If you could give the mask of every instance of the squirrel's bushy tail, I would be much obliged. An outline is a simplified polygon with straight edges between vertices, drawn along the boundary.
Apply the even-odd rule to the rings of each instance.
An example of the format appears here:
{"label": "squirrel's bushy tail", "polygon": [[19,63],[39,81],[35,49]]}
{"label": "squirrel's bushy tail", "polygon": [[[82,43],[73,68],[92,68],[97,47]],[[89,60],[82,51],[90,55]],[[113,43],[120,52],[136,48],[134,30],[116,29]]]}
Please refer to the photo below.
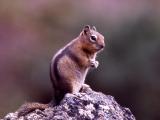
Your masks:
{"label": "squirrel's bushy tail", "polygon": [[29,113],[37,109],[43,110],[49,107],[49,104],[33,103],[26,103],[22,105],[18,110],[18,117],[23,116],[24,116]]}

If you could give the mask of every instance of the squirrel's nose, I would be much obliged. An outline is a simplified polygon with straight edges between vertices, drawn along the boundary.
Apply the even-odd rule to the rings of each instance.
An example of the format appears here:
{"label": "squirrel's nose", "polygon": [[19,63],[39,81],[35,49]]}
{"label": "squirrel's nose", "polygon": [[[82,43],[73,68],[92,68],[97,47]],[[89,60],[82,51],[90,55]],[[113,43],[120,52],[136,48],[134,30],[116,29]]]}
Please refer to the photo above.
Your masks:
{"label": "squirrel's nose", "polygon": [[98,50],[100,50],[104,48],[104,45],[99,45],[97,46]]}
{"label": "squirrel's nose", "polygon": [[101,49],[105,47],[105,44],[99,46]]}

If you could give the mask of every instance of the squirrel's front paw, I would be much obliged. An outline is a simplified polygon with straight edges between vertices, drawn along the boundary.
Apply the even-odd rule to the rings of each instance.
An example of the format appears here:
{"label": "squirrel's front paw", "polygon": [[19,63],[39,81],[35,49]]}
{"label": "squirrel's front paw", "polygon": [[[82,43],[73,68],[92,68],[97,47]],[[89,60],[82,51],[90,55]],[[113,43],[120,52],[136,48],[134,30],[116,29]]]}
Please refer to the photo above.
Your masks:
{"label": "squirrel's front paw", "polygon": [[99,66],[99,62],[95,60],[90,60],[90,63],[91,67],[97,68]]}

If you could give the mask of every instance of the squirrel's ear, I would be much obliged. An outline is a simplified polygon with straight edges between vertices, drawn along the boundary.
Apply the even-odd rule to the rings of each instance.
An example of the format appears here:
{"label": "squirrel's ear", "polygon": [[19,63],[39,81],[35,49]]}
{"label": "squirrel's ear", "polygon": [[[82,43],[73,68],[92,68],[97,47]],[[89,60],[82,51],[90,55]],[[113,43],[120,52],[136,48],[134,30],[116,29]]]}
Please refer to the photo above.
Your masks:
{"label": "squirrel's ear", "polygon": [[92,30],[97,31],[97,30],[95,26],[94,27],[93,25]]}
{"label": "squirrel's ear", "polygon": [[88,32],[90,32],[90,26],[88,25],[86,25],[83,30],[86,35]]}

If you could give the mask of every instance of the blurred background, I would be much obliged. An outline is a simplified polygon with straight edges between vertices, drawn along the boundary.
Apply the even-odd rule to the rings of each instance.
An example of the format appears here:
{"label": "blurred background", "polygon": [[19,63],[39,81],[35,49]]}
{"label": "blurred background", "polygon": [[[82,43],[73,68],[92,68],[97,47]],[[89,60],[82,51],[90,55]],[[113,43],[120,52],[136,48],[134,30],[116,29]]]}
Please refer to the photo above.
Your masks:
{"label": "blurred background", "polygon": [[9,112],[13,112],[22,104],[27,101],[33,101],[45,103],[49,102],[52,97],[52,88],[49,77],[49,69],[50,61],[55,52],[71,40],[79,35],[85,24],[96,25],[98,31],[105,36],[106,48],[98,57],[100,64],[99,68],[90,72],[87,77],[87,83],[95,90],[114,96],[120,105],[130,108],[132,112],[138,120],[160,120],[160,49],[160,1],[156,0],[84,0],[80,1],[68,0],[13,0],[1,0],[0,3],[0,117],[2,117]]}

